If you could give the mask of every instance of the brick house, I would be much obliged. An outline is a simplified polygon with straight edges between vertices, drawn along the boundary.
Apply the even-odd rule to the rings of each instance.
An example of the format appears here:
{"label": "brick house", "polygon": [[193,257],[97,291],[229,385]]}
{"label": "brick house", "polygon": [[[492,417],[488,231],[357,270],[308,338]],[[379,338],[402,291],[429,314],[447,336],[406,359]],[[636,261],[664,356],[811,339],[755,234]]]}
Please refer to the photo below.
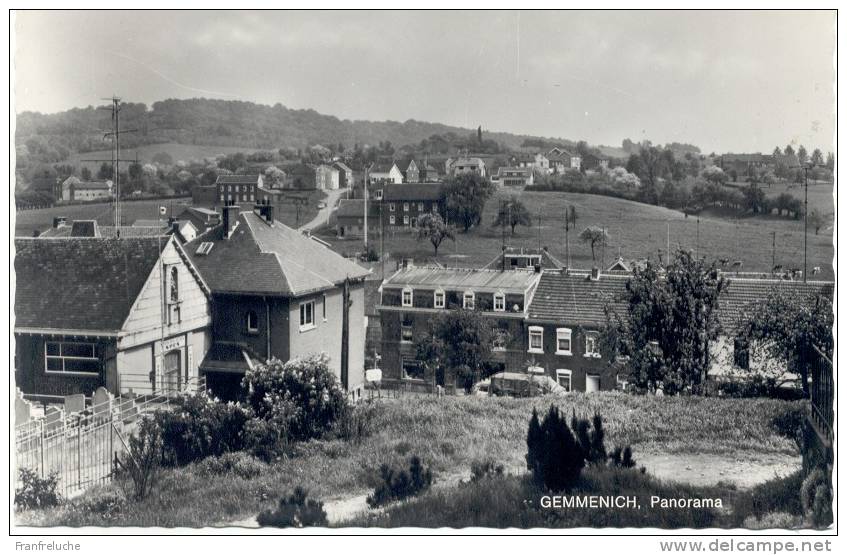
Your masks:
{"label": "brick house", "polygon": [[253,205],[258,199],[259,189],[263,187],[263,179],[261,175],[222,175],[217,177],[216,186],[217,205],[223,205],[227,203],[244,204]]}
{"label": "brick house", "polygon": [[132,392],[141,394],[180,389],[181,385],[198,376],[198,364],[208,349],[211,324],[208,289],[177,240],[172,237],[106,238],[84,237],[15,239],[15,267],[16,273],[15,308],[15,383],[25,393],[58,396],[80,393],[89,394],[102,385],[115,394]]}
{"label": "brick house", "polygon": [[355,396],[360,393],[364,380],[364,279],[370,272],[313,240],[275,220],[272,205],[262,205],[249,212],[240,212],[237,206],[223,207],[221,225],[206,232],[184,247],[211,289],[213,304],[212,346],[201,364],[201,370],[211,388],[220,396],[230,398],[237,397],[240,382],[247,369],[257,362],[274,357],[284,361],[303,355],[324,352],[330,357],[330,367],[343,386]]}
{"label": "brick house", "polygon": [[581,157],[561,147],[555,147],[548,152],[547,156],[549,160],[550,173],[563,173],[571,169],[577,170],[581,170],[582,161]]}
{"label": "brick house", "polygon": [[[399,270],[384,281],[380,289],[381,297],[377,308],[380,318],[381,340],[381,365],[384,380],[406,380],[412,383],[432,383],[437,377],[427,374],[415,356],[414,338],[426,330],[433,315],[441,311],[457,309],[477,310],[495,322],[498,332],[491,351],[490,366],[495,370],[520,367],[527,358],[523,338],[523,321],[534,290],[541,274],[531,271],[507,271],[413,267],[407,267]],[[445,376],[443,385],[455,383],[453,376]]]}
{"label": "brick house", "polygon": [[369,208],[373,207],[382,217],[382,224],[387,228],[410,228],[415,226],[418,218],[423,214],[435,212],[446,218],[446,202],[444,192],[444,185],[440,183],[410,183],[401,185],[387,184],[374,190],[371,197],[373,200]]}

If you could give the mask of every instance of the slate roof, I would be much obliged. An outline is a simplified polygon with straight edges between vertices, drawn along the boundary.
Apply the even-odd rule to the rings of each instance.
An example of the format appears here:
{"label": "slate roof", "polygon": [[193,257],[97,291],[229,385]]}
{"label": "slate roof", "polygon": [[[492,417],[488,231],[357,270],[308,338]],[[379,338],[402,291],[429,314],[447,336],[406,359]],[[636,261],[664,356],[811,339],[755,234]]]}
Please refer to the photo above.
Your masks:
{"label": "slate roof", "polygon": [[[125,238],[152,237],[165,236],[170,232],[169,228],[157,227],[119,226],[97,226],[97,227],[100,237],[107,238],[114,238],[118,237]],[[72,237],[72,225],[65,225],[57,228],[49,228],[39,235],[39,238],[43,238]]]}
{"label": "slate roof", "polygon": [[106,190],[110,189],[110,182],[88,181],[79,181],[74,184],[74,190],[88,189],[93,190]]}
{"label": "slate roof", "polygon": [[15,302],[16,329],[25,328],[114,332],[120,330],[135,300],[158,260],[160,250],[167,243],[156,238],[110,239],[103,238],[17,238],[15,242],[16,253],[15,260],[16,281]]}
{"label": "slate roof", "polygon": [[507,271],[469,269],[459,268],[411,267],[399,271],[385,280],[383,285],[388,287],[423,286],[456,290],[466,289],[473,290],[502,290],[522,293],[536,282],[540,275],[530,271],[511,270]]}
{"label": "slate roof", "polygon": [[544,271],[528,308],[528,320],[532,320],[598,326],[605,324],[605,303],[610,302],[622,311],[626,307],[619,301],[620,297],[625,291],[628,276],[613,276],[602,273],[599,280],[591,280],[587,274],[570,273],[566,275],[559,271]]}
{"label": "slate roof", "polygon": [[383,199],[386,201],[420,201],[429,200],[433,201],[440,200],[443,196],[444,185],[441,183],[405,183],[403,184],[386,184],[382,187],[383,191]]}
{"label": "slate roof", "polygon": [[806,301],[819,294],[830,299],[834,299],[834,282],[810,281],[806,282],[770,279],[760,279],[728,278],[726,287],[719,297],[718,318],[725,331],[730,333],[737,329],[747,313],[752,309],[755,304],[763,302],[775,291],[779,291],[785,295]]}
{"label": "slate roof", "polygon": [[[354,279],[362,278],[369,274],[368,270],[345,258],[295,230],[275,221],[272,226],[254,212],[240,212],[237,225],[229,239],[222,238],[222,225],[199,236],[183,247],[213,293],[253,294],[280,296],[298,296],[330,288],[342,283],[347,277]],[[213,246],[207,255],[197,254],[197,249],[202,242],[212,242]]]}
{"label": "slate roof", "polygon": [[260,175],[219,175],[216,181],[216,184],[258,184],[259,179]]}

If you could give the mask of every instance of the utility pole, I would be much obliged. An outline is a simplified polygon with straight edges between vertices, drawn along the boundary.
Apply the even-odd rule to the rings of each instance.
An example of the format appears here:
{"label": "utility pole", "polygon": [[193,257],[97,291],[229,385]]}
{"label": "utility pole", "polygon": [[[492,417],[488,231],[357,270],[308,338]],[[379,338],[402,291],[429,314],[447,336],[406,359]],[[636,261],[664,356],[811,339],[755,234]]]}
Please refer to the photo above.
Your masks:
{"label": "utility pole", "polygon": [[605,224],[602,228],[602,234],[601,257],[601,265],[600,269],[602,270],[605,266],[605,258],[606,236],[606,229]]}
{"label": "utility pole", "polygon": [[[368,251],[368,189],[369,173],[373,163],[372,163],[365,168],[363,193],[364,199],[364,249],[366,256]],[[380,214],[380,218],[382,218],[383,214]]]}
{"label": "utility pole", "polygon": [[566,206],[565,211],[565,244],[566,266],[569,269],[571,265],[570,261],[569,242],[569,230],[570,224],[568,211]]}
{"label": "utility pole", "polygon": [[775,241],[776,233],[774,230],[772,233],[772,268],[771,272],[772,274],[775,270],[776,265],[775,262]]}
{"label": "utility pole", "polygon": [[696,256],[699,256],[700,238],[700,221],[699,214],[697,218],[696,237]]}
{"label": "utility pole", "polygon": [[807,280],[807,246],[808,224],[808,171],[811,167],[807,165],[808,166],[804,166],[804,180],[805,184],[804,203],[804,263],[803,278],[804,284]]}

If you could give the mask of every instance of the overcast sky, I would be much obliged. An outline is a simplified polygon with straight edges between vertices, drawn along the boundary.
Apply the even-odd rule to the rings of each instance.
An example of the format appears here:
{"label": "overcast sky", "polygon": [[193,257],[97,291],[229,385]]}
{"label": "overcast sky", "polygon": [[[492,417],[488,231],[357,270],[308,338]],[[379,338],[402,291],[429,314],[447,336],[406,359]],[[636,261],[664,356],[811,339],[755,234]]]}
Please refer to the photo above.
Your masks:
{"label": "overcast sky", "polygon": [[834,129],[834,12],[132,12],[85,12],[69,13],[16,12],[16,111],[53,112],[92,105],[113,94],[148,105],[160,99],[202,97],[245,100],[314,110],[344,119],[397,120],[415,119],[484,129],[586,140],[593,144],[620,145],[622,139],[691,142],[709,151],[769,151],[790,141],[830,151]]}

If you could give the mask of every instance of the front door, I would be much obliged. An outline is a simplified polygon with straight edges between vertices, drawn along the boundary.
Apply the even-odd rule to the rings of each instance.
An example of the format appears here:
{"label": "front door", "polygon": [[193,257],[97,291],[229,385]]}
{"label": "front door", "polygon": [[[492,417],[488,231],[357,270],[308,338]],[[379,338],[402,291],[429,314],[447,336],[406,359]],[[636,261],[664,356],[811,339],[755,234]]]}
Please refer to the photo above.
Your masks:
{"label": "front door", "polygon": [[181,353],[178,349],[165,354],[164,361],[163,387],[165,394],[173,394],[179,392],[181,371]]}

